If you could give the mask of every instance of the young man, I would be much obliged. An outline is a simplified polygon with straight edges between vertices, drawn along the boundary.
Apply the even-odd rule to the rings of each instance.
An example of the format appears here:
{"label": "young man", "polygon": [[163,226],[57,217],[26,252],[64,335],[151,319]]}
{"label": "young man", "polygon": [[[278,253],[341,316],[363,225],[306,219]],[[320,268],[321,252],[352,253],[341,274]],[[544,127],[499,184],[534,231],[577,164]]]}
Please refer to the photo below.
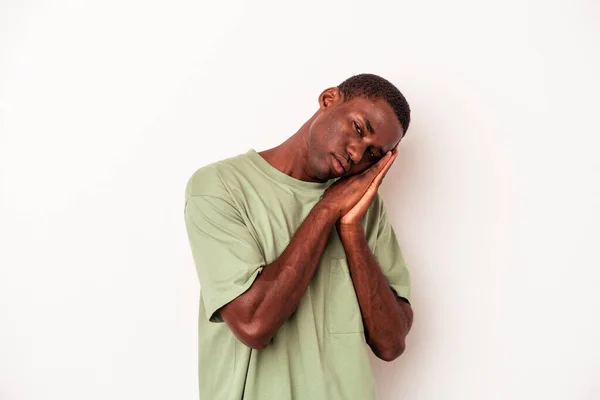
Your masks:
{"label": "young man", "polygon": [[403,95],[388,81],[375,75],[363,74],[351,77],[338,86],[327,89],[319,95],[319,110],[293,135],[277,147],[258,153],[254,150],[201,168],[190,177],[186,187],[185,220],[191,248],[201,287],[199,314],[199,382],[201,399],[270,400],[305,399],[322,400],[375,399],[375,389],[368,356],[368,347],[381,359],[391,361],[403,352],[407,335],[412,323],[409,274],[383,202],[376,191],[397,155],[397,146],[410,123],[410,109]]}

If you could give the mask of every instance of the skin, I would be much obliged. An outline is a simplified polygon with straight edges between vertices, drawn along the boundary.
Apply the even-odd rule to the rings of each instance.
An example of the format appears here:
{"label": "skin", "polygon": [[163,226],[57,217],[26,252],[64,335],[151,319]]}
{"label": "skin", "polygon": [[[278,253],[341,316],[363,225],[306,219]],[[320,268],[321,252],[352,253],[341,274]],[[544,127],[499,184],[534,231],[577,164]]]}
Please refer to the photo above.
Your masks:
{"label": "skin", "polygon": [[[350,272],[362,315],[366,341],[376,356],[387,361],[395,360],[404,350],[406,336],[412,324],[413,314],[410,304],[404,299],[398,297],[390,287],[367,243],[360,221],[373,200],[384,177],[397,156],[397,146],[405,131],[387,102],[359,97],[345,101],[337,88],[328,88],[319,95],[319,109],[299,130],[281,145],[260,153],[263,158],[277,169],[299,180],[319,182],[342,177],[328,188],[300,226],[287,247],[278,258],[266,266],[247,291],[221,308],[220,312],[225,322],[237,337],[250,348],[260,349],[266,347],[279,328],[295,311],[315,272],[332,229],[336,228],[344,247]],[[335,170],[341,164],[343,171]]]}

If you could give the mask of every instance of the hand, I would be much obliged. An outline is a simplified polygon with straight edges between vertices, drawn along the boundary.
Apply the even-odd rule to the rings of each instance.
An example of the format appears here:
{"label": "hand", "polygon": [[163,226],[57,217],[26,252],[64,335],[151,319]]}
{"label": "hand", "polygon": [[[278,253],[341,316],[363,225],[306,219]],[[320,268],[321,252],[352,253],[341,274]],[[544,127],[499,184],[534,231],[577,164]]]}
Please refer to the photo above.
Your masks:
{"label": "hand", "polygon": [[388,152],[383,158],[362,173],[338,180],[326,190],[320,202],[332,208],[336,214],[336,220],[346,214],[356,206],[371,187],[375,180],[379,181],[374,189],[375,193],[383,176],[380,177],[382,171],[385,173],[389,167],[390,161],[395,157],[393,152]]}
{"label": "hand", "polygon": [[[372,202],[383,179],[399,153],[396,147],[391,152],[391,157],[387,155],[376,164],[369,169],[371,169],[383,161],[385,164],[379,171],[368,187],[366,191],[359,201],[347,213],[343,214],[337,224],[338,228],[343,228],[343,226],[360,224],[363,217]],[[385,161],[387,156],[387,161]]]}

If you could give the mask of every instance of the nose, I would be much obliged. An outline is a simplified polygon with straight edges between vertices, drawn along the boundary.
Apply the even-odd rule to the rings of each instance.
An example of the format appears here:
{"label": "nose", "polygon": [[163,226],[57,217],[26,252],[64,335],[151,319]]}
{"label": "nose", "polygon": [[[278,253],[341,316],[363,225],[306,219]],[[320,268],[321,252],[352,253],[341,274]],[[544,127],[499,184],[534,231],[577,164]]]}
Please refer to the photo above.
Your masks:
{"label": "nose", "polygon": [[352,143],[348,145],[347,151],[349,156],[350,156],[352,164],[356,164],[360,163],[362,159],[367,146],[363,144],[357,143]]}

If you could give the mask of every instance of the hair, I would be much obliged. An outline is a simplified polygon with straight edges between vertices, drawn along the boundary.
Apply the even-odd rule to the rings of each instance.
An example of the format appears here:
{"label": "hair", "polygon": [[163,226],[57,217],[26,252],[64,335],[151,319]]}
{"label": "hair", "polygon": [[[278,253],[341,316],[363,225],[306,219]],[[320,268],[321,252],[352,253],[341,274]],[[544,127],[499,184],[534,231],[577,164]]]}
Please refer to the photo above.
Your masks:
{"label": "hair", "polygon": [[337,86],[346,101],[356,97],[365,97],[373,100],[378,99],[383,99],[390,105],[403,128],[405,135],[410,123],[410,108],[408,103],[402,93],[391,83],[387,80],[379,76],[372,74],[358,74],[347,79]]}

